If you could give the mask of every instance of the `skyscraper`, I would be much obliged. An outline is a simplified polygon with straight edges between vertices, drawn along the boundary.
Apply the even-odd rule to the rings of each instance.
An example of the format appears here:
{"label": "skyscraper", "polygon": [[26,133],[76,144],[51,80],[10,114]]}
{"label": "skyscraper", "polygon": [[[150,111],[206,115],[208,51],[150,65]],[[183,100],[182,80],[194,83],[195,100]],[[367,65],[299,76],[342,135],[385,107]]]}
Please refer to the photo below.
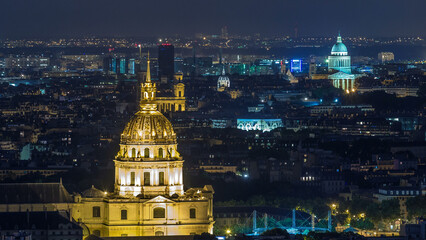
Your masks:
{"label": "skyscraper", "polygon": [[173,79],[174,71],[174,46],[170,44],[166,43],[165,44],[161,44],[159,47],[158,54],[159,76],[166,76],[171,79],[172,77]]}

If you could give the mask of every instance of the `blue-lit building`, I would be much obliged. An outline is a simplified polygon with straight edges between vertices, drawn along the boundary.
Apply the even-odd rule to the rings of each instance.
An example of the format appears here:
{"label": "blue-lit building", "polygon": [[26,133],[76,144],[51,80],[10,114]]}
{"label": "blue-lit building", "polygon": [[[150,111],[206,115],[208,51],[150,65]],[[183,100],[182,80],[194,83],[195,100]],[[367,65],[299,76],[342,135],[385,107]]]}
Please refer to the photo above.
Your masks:
{"label": "blue-lit building", "polygon": [[128,73],[131,74],[136,74],[136,66],[135,59],[129,59],[128,68]]}
{"label": "blue-lit building", "polygon": [[294,71],[294,73],[298,73],[302,72],[302,60],[298,59],[292,59],[291,62],[290,70],[293,74]]}
{"label": "blue-lit building", "polygon": [[255,130],[260,131],[267,132],[277,128],[283,127],[283,123],[281,119],[237,119],[237,128],[243,130],[247,131],[251,131]]}
{"label": "blue-lit building", "polygon": [[114,57],[106,57],[104,60],[104,65],[103,67],[104,71],[109,73],[116,74],[135,74],[136,72],[136,68],[135,59],[129,59],[124,57],[120,58]]}

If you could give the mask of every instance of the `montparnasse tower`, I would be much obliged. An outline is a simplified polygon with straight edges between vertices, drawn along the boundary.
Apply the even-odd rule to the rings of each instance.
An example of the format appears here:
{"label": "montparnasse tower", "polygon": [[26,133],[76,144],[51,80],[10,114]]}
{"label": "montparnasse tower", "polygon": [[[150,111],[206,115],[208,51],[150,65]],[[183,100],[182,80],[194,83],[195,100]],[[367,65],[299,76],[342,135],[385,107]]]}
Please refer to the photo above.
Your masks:
{"label": "montparnasse tower", "polygon": [[161,195],[167,195],[171,196],[176,194],[179,196],[184,193],[183,184],[183,177],[182,173],[183,159],[177,151],[177,144],[176,135],[170,122],[164,115],[157,110],[156,97],[156,84],[151,82],[149,54],[148,59],[146,80],[141,85],[140,109],[131,119],[121,135],[120,146],[120,150],[115,159],[115,190],[120,196],[127,197],[137,196],[144,197],[151,197]]}

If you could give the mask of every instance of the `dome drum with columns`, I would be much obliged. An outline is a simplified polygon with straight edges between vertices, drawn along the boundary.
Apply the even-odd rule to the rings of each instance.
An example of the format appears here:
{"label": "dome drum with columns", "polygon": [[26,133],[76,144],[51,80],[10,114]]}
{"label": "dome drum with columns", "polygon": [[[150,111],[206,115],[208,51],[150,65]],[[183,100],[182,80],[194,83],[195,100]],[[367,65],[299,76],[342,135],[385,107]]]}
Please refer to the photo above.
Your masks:
{"label": "dome drum with columns", "polygon": [[352,57],[348,56],[348,52],[347,48],[344,43],[343,45],[342,39],[340,33],[339,33],[336,44],[333,45],[331,52],[331,56],[328,57],[328,65],[329,71],[337,70],[348,74],[351,74],[351,58]]}

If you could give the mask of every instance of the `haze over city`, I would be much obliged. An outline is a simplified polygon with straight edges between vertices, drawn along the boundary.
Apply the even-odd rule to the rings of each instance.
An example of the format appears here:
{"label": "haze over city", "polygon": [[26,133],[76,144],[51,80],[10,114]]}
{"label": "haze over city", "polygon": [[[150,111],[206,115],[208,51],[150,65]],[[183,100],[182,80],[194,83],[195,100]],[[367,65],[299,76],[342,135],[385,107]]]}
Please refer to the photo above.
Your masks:
{"label": "haze over city", "polygon": [[278,0],[264,0],[260,1],[250,0],[160,0],[156,1],[138,0],[125,0],[121,1],[107,0],[76,0],[68,1],[46,0],[16,0],[12,1],[1,1],[0,6],[2,13],[0,17],[0,38],[33,37],[43,38],[53,37],[112,36],[140,37],[165,36],[179,35],[188,36],[198,33],[213,34],[219,32],[222,26],[228,26],[229,31],[235,34],[242,34],[249,35],[257,33],[268,36],[294,36],[294,28],[298,28],[299,36],[333,36],[339,30],[349,36],[383,37],[396,36],[426,36],[426,16],[424,12],[426,5],[425,0],[412,0],[408,1],[396,0],[302,0],[298,1]]}

